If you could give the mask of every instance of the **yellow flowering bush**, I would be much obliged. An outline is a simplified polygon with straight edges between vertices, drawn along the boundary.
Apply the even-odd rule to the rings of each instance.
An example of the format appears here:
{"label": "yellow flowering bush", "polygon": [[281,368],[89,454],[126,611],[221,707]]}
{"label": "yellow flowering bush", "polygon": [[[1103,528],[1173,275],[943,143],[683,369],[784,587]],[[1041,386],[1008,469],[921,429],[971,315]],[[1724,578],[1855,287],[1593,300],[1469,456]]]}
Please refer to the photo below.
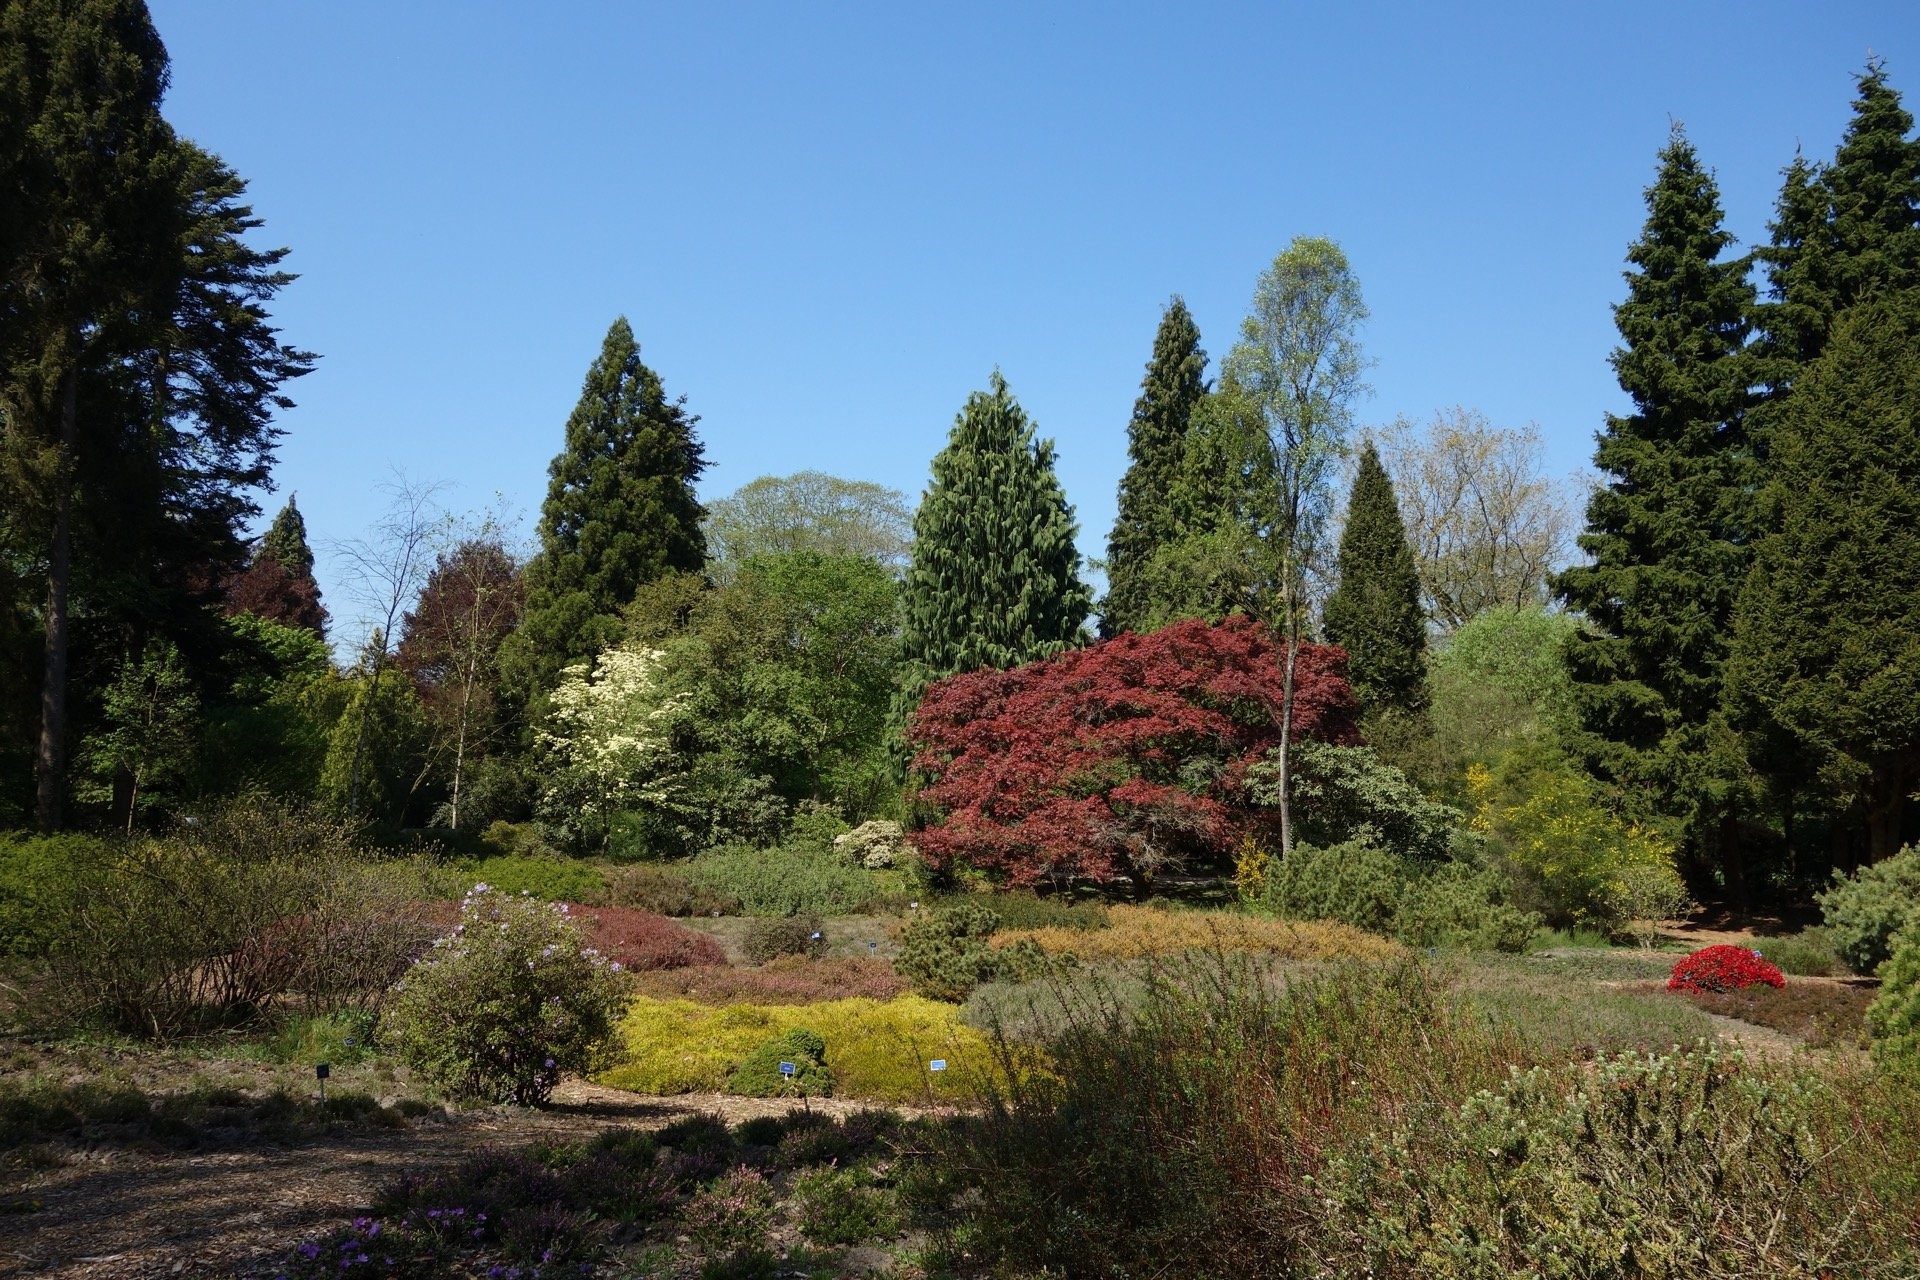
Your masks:
{"label": "yellow flowering bush", "polygon": [[1472,828],[1489,835],[1504,851],[1517,877],[1532,883],[1549,922],[1619,930],[1637,919],[1678,913],[1688,906],[1687,892],[1674,864],[1674,846],[1657,831],[1626,821],[1601,804],[1590,781],[1566,768],[1531,769],[1520,782],[1503,782],[1482,765],[1469,768],[1466,782],[1474,808]]}

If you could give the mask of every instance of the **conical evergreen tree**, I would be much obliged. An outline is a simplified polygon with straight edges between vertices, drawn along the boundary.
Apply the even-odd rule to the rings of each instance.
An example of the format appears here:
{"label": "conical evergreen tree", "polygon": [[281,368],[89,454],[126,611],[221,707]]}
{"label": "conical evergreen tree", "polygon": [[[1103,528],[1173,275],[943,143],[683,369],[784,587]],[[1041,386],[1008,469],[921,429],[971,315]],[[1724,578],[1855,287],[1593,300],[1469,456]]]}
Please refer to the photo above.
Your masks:
{"label": "conical evergreen tree", "polygon": [[587,374],[580,399],[566,425],[565,447],[550,465],[550,483],[539,525],[540,550],[528,567],[524,619],[504,660],[523,699],[547,693],[564,666],[592,658],[624,635],[620,613],[642,586],[673,572],[699,572],[705,560],[701,507],[692,488],[706,465],[694,427],[698,419],[684,410],[684,399],[668,400],[659,376],[644,364],[628,321],[622,316],[611,325],[600,353]]}
{"label": "conical evergreen tree", "polygon": [[1855,801],[1845,826],[1865,835],[1864,843],[1835,849],[1839,862],[1889,856],[1908,836],[1909,799],[1920,782],[1920,288],[1859,303],[1837,319],[1822,357],[1806,368],[1775,428],[1762,512],[1763,537],[1738,604],[1727,670],[1727,700],[1739,726],[1755,733],[1776,725],[1799,742],[1818,768],[1820,789]]}
{"label": "conical evergreen tree", "polygon": [[1073,514],[1055,474],[1053,442],[1034,438],[1034,428],[997,370],[987,391],[973,393],[955,422],[948,445],[932,462],[932,479],[915,516],[912,558],[903,584],[902,675],[896,702],[896,720],[902,724],[931,680],[984,667],[1008,669],[1078,643],[1092,603],[1091,591],[1079,578]]}
{"label": "conical evergreen tree", "polygon": [[1915,122],[1887,81],[1884,64],[1875,59],[1860,77],[1853,117],[1831,164],[1813,167],[1798,157],[1788,168],[1772,226],[1772,244],[1758,252],[1767,269],[1772,301],[1759,310],[1760,348],[1767,362],[1762,375],[1771,390],[1790,388],[1795,371],[1820,355],[1836,317],[1860,300],[1920,285],[1920,142],[1911,138]]}
{"label": "conical evergreen tree", "polygon": [[1614,309],[1623,344],[1611,356],[1618,380],[1633,402],[1633,413],[1609,416],[1594,459],[1607,481],[1591,498],[1580,545],[1592,560],[1559,576],[1557,591],[1590,625],[1571,640],[1568,655],[1579,725],[1575,749],[1594,773],[1651,802],[1653,811],[1687,819],[1700,847],[1714,844],[1738,773],[1718,711],[1729,624],[1747,565],[1746,531],[1752,527],[1753,464],[1744,425],[1753,365],[1743,350],[1755,297],[1745,259],[1723,257],[1734,239],[1725,231],[1717,186],[1677,127],[1646,195],[1649,213],[1641,237],[1628,251],[1628,297]]}
{"label": "conical evergreen tree", "polygon": [[1107,545],[1108,591],[1102,602],[1100,629],[1105,637],[1143,628],[1152,612],[1147,567],[1155,554],[1179,536],[1178,519],[1173,503],[1193,411],[1208,393],[1204,373],[1207,357],[1199,345],[1199,331],[1183,299],[1175,295],[1164,312],[1128,430],[1130,464],[1120,483],[1117,517]]}
{"label": "conical evergreen tree", "polygon": [[1391,481],[1370,441],[1361,453],[1337,555],[1338,583],[1324,604],[1323,623],[1326,638],[1349,652],[1349,678],[1357,701],[1369,712],[1394,711],[1418,715],[1429,702],[1426,674],[1426,620],[1420,601],[1420,580]]}
{"label": "conical evergreen tree", "polygon": [[260,552],[275,559],[288,574],[297,578],[312,578],[315,560],[309,544],[304,519],[297,506],[296,497],[290,496],[287,503],[276,516],[261,541]]}

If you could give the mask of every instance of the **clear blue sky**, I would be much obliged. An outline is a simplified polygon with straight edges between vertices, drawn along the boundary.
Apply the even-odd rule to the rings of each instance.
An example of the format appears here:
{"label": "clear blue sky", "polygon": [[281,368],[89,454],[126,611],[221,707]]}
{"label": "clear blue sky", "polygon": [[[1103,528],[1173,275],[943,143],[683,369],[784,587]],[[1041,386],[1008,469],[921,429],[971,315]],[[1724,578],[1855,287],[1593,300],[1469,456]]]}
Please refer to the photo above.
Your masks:
{"label": "clear blue sky", "polygon": [[375,485],[393,469],[449,484],[449,505],[478,508],[499,491],[531,521],[583,374],[613,316],[625,313],[670,392],[687,396],[712,463],[701,494],[720,497],[756,476],[814,468],[919,493],[959,406],[997,364],[1058,452],[1086,554],[1101,554],[1125,460],[1125,425],[1164,302],[1184,294],[1216,359],[1229,347],[1258,274],[1296,234],[1330,235],[1345,247],[1371,307],[1369,422],[1464,403],[1509,426],[1538,422],[1557,474],[1584,466],[1604,413],[1622,403],[1607,362],[1622,264],[1670,117],[1679,119],[1719,178],[1733,233],[1762,241],[1781,169],[1796,149],[1829,157],[1848,116],[1855,72],[1877,51],[1912,107],[1920,107],[1920,3],[1817,3],[1079,5],[715,4],[150,0],[174,63],[168,118],[250,179],[255,206],[301,276],[275,306],[286,336],[324,359],[294,390],[268,515],[294,490],[322,553],[322,589],[339,594],[324,544],[362,534],[383,505]]}

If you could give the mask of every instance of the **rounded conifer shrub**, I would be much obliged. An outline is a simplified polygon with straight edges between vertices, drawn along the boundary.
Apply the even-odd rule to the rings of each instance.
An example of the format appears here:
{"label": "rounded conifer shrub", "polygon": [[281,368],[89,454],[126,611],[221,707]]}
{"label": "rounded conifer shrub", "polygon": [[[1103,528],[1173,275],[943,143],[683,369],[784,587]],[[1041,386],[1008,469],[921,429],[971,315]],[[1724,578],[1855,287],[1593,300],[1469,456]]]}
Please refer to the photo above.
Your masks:
{"label": "rounded conifer shrub", "polygon": [[1785,979],[1780,969],[1763,958],[1758,951],[1719,943],[1696,951],[1676,962],[1667,985],[1669,990],[1723,993],[1763,984],[1778,988],[1785,987]]}
{"label": "rounded conifer shrub", "polygon": [[585,1074],[606,1064],[628,996],[618,965],[586,946],[565,905],[503,894],[477,883],[463,901],[459,926],[443,938],[402,978],[386,1016],[386,1035],[406,1063],[426,1081],[456,1101],[538,1105],[547,1099],[563,1073]]}
{"label": "rounded conifer shrub", "polygon": [[1920,925],[1912,925],[1893,936],[1891,957],[1880,967],[1881,989],[1866,1014],[1874,1059],[1886,1067],[1920,1072]]}

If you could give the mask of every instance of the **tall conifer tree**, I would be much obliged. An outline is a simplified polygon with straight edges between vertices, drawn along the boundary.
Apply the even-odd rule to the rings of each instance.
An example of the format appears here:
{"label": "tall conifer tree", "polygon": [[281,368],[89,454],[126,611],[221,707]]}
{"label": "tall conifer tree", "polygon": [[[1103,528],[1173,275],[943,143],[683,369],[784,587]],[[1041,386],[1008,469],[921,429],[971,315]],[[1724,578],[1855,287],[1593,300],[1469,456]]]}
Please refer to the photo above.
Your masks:
{"label": "tall conifer tree", "polygon": [[[1841,829],[1865,830],[1864,852],[1874,860],[1888,856],[1907,838],[1909,798],[1920,783],[1920,287],[1872,298],[1840,314],[1821,357],[1805,369],[1774,430],[1760,527],[1766,529],[1739,601],[1727,671],[1727,700],[1736,721],[1753,732],[1778,727],[1800,744],[1800,759],[1816,769],[1819,789],[1852,800]],[[1836,861],[1853,862],[1864,849],[1839,842]]]}
{"label": "tall conifer tree", "polygon": [[972,393],[954,424],[948,445],[932,461],[932,480],[915,515],[912,557],[903,586],[902,678],[896,701],[896,721],[903,724],[929,682],[952,674],[984,668],[1008,669],[1079,643],[1092,602],[1091,590],[1079,579],[1074,517],[1055,473],[1053,441],[1035,439],[1034,427],[996,370],[987,391]]}
{"label": "tall conifer tree", "polygon": [[1371,441],[1366,443],[1360,457],[1337,554],[1338,582],[1323,606],[1323,625],[1328,640],[1348,650],[1349,678],[1357,701],[1369,712],[1392,711],[1418,715],[1428,703],[1426,671],[1426,620],[1420,601],[1420,579],[1391,482]]}
{"label": "tall conifer tree", "polygon": [[1646,195],[1648,215],[1641,237],[1628,249],[1627,298],[1613,309],[1622,341],[1611,360],[1634,411],[1608,417],[1594,460],[1608,482],[1591,496],[1581,546],[1592,560],[1559,576],[1557,591],[1590,625],[1571,640],[1568,655],[1579,725],[1575,748],[1592,770],[1663,813],[1687,820],[1700,848],[1718,847],[1719,823],[1731,813],[1739,766],[1718,713],[1730,621],[1746,568],[1754,470],[1744,424],[1753,366],[1743,350],[1755,297],[1745,259],[1725,256],[1734,239],[1725,231],[1717,186],[1677,127]]}
{"label": "tall conifer tree", "polygon": [[699,419],[685,411],[683,399],[669,400],[659,376],[643,363],[629,322],[622,316],[612,324],[585,380],[579,402],[566,424],[564,449],[549,466],[550,482],[539,525],[540,550],[528,567],[525,612],[507,660],[524,699],[545,694],[566,665],[592,658],[624,635],[620,612],[643,586],[670,573],[700,571],[705,561],[702,510],[692,487],[707,465],[693,427]]}
{"label": "tall conifer tree", "polygon": [[1206,395],[1206,353],[1199,347],[1199,331],[1183,299],[1175,295],[1164,312],[1128,430],[1130,464],[1120,483],[1116,520],[1108,542],[1107,568],[1109,587],[1101,605],[1100,633],[1108,637],[1145,626],[1150,615],[1152,588],[1146,571],[1154,555],[1180,535],[1174,499],[1194,410]]}
{"label": "tall conifer tree", "polygon": [[262,538],[249,565],[226,585],[225,603],[228,614],[249,613],[287,626],[305,629],[324,640],[329,617],[313,574],[314,556],[307,539],[305,521],[291,497]]}

